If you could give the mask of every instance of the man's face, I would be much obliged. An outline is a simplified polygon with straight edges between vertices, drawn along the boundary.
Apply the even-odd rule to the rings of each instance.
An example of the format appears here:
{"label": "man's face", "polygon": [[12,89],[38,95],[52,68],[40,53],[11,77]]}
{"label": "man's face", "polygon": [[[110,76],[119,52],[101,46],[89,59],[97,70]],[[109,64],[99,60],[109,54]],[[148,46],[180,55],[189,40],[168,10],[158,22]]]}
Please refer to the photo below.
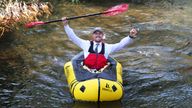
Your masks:
{"label": "man's face", "polygon": [[103,36],[104,36],[103,32],[99,31],[95,31],[93,34],[93,40],[97,42],[99,42],[103,41]]}

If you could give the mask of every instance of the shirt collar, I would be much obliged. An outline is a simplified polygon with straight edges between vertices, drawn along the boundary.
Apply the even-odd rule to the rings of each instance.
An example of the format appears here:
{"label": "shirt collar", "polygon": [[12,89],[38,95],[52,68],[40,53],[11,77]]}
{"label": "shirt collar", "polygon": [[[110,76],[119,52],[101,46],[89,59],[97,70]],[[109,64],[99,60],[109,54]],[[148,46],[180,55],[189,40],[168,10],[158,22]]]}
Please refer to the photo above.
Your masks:
{"label": "shirt collar", "polygon": [[93,41],[95,46],[97,44],[101,45],[102,43],[103,42],[98,43],[94,41]]}

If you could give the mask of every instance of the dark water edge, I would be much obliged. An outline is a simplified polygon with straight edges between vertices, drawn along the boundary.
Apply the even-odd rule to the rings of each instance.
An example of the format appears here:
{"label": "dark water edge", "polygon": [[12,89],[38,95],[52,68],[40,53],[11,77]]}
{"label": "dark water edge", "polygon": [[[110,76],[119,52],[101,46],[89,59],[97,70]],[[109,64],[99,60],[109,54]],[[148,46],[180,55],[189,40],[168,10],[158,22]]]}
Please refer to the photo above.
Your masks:
{"label": "dark water edge", "polygon": [[15,44],[14,41],[18,39],[14,36],[16,34],[12,33],[7,33],[1,38],[0,43],[0,81],[0,101],[1,99],[0,104],[2,106],[7,106],[12,100],[19,90],[23,88],[25,86],[25,82],[29,81],[28,80],[28,64],[27,66],[24,59],[23,61],[23,58],[15,48]]}

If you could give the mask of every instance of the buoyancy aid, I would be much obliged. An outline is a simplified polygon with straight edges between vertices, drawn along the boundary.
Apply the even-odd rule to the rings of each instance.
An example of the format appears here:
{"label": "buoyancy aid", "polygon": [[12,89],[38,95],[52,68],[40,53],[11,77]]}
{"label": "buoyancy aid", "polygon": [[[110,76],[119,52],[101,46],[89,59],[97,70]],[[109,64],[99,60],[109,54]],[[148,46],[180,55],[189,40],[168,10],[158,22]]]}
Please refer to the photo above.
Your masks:
{"label": "buoyancy aid", "polygon": [[96,69],[99,70],[105,66],[106,64],[107,66],[107,60],[104,55],[105,51],[105,45],[106,44],[102,43],[102,48],[100,52],[96,53],[93,48],[94,43],[92,42],[94,41],[90,41],[90,45],[91,44],[88,51],[89,53],[89,55],[85,58],[84,62],[84,66],[85,64],[88,68],[92,69]]}

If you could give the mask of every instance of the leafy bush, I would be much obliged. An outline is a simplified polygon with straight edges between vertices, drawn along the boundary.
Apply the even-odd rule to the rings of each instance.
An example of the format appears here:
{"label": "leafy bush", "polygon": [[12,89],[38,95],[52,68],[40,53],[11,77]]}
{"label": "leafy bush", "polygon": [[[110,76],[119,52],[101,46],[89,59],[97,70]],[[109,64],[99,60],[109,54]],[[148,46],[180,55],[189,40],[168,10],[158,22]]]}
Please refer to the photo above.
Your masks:
{"label": "leafy bush", "polygon": [[0,37],[2,36],[4,32],[7,32],[13,29],[18,27],[21,24],[32,21],[38,20],[38,18],[36,17],[40,16],[45,15],[43,14],[50,15],[51,13],[51,7],[49,3],[31,3],[21,2],[10,0],[1,0],[0,3]]}

